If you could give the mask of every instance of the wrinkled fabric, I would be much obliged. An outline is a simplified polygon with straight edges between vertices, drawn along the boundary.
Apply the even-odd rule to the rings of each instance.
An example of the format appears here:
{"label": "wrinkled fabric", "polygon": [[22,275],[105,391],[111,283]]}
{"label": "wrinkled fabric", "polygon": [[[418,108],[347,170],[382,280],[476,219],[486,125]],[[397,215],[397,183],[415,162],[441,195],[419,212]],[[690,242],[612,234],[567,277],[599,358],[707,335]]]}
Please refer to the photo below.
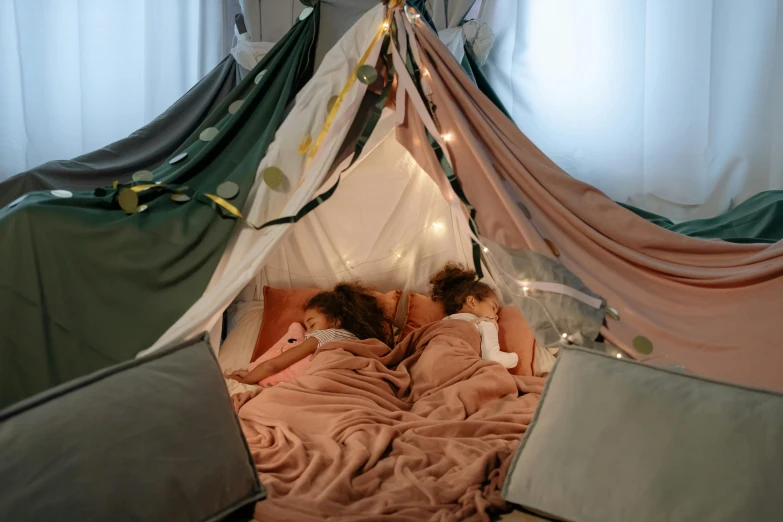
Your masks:
{"label": "wrinkled fabric", "polygon": [[[16,205],[0,208],[0,408],[74,378],[131,358],[154,343],[205,291],[238,221],[225,218],[203,199],[228,180],[240,189],[231,203],[241,209],[254,187],[257,168],[284,119],[286,106],[312,74],[312,51],[317,19],[317,10],[309,20],[296,25],[257,66],[270,72],[257,83],[249,76],[218,105],[184,143],[187,155],[174,163],[166,162],[154,170],[154,182],[185,186],[199,194],[183,203],[173,201],[169,192],[151,189],[137,193],[143,210],[127,215],[108,188],[103,195],[91,191],[74,191],[73,198],[60,198],[47,192],[34,192]],[[214,139],[200,139],[206,127],[214,127]],[[230,111],[232,104],[241,100],[241,107]]]}
{"label": "wrinkled fabric", "polygon": [[109,185],[116,180],[122,183],[129,182],[133,173],[140,170],[153,170],[162,164],[164,160],[188,147],[197,137],[191,136],[206,118],[229,94],[237,84],[236,61],[229,55],[175,103],[151,122],[123,139],[73,159],[51,161],[16,175],[0,183],[0,208],[29,192],[54,189],[87,190]]}
{"label": "wrinkled fabric", "polygon": [[262,482],[268,491],[268,500],[257,504],[255,519],[267,521],[295,520],[299,522],[330,520],[449,521],[490,520],[488,513],[509,510],[499,493],[511,458],[535,410],[544,382],[543,378],[512,376],[501,365],[480,359],[480,336],[472,324],[462,321],[440,321],[415,331],[393,349],[376,340],[329,343],[317,352],[306,374],[292,383],[284,383],[265,390],[240,409],[239,418]]}
{"label": "wrinkled fabric", "polygon": [[[634,350],[633,340],[639,335],[648,338],[655,348],[649,356],[654,364],[680,364],[700,375],[761,387],[783,390],[783,352],[780,348],[779,318],[783,292],[783,241],[772,244],[736,244],[698,239],[664,230],[620,206],[598,190],[567,175],[530,142],[528,138],[485,97],[456,64],[433,31],[420,23],[414,29],[428,75],[440,131],[452,135],[449,147],[454,170],[471,204],[476,208],[479,233],[505,246],[534,251],[558,259],[621,315],[619,321],[609,320],[607,331],[612,341],[640,359],[646,357]],[[436,180],[444,176],[424,133],[423,124],[408,101],[405,125],[398,128],[398,139]]]}

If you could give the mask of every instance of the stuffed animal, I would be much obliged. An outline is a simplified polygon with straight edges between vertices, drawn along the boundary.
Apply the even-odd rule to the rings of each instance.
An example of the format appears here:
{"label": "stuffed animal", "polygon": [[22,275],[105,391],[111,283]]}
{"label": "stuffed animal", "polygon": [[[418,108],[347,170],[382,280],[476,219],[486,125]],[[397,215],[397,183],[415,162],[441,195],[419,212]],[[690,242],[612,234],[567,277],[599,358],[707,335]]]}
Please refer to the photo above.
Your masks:
{"label": "stuffed animal", "polygon": [[[304,340],[305,330],[304,326],[299,323],[293,323],[284,336],[257,359],[249,364],[247,370],[251,371],[261,363],[276,357],[285,351],[299,344]],[[284,370],[261,381],[259,384],[265,386],[276,384],[282,382],[288,382],[293,380],[305,372],[311,361],[311,357],[307,357],[297,362]]]}

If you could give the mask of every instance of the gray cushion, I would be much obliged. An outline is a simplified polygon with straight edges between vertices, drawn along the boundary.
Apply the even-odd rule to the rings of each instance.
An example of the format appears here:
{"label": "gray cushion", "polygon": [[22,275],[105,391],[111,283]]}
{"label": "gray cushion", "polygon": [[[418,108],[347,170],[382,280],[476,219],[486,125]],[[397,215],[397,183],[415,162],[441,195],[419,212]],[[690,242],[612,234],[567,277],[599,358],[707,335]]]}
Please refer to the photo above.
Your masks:
{"label": "gray cushion", "polygon": [[[589,289],[583,282],[559,261],[528,250],[520,250],[505,246],[482,237],[482,243],[486,245],[492,253],[495,266],[490,268],[506,303],[512,303],[520,308],[539,345],[549,347],[558,346],[562,333],[579,334],[586,340],[595,340],[598,336],[605,317],[606,304],[603,298]],[[571,296],[549,291],[532,290],[525,293],[518,281],[527,281],[543,283],[557,283],[578,291],[599,301],[601,307],[595,308]]]}
{"label": "gray cushion", "polygon": [[16,522],[50,520],[68,521],[107,520],[193,521],[217,520],[265,496],[232,407],[217,363],[208,344],[201,339],[149,355],[57,387],[0,412],[0,520]]}
{"label": "gray cushion", "polygon": [[505,499],[557,519],[582,522],[725,521],[762,521],[783,519],[783,395],[734,386],[614,358],[582,349],[566,348],[561,351],[534,418],[518,450],[504,486]]}

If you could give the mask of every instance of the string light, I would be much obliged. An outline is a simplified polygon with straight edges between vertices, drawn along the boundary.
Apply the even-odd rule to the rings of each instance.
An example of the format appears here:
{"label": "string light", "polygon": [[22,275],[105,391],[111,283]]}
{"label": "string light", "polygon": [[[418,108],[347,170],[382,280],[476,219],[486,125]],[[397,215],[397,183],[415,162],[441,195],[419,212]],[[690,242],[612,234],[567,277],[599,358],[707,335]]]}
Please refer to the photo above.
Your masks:
{"label": "string light", "polygon": [[426,68],[424,68],[423,71],[423,75],[427,77],[431,76],[430,75],[429,70]]}
{"label": "string light", "polygon": [[484,253],[488,253],[489,251],[490,250],[486,247],[484,247],[483,250]]}
{"label": "string light", "polygon": [[395,255],[399,258],[403,257],[402,256],[399,252],[395,252]]}
{"label": "string light", "polygon": [[389,23],[387,22],[386,21],[383,25],[383,27],[384,31],[388,31],[389,27]]}
{"label": "string light", "polygon": [[616,354],[616,358],[620,359],[621,357],[622,359],[622,354],[618,353]]}
{"label": "string light", "polygon": [[561,336],[563,339],[567,339],[568,335],[567,333],[562,333]]}
{"label": "string light", "polygon": [[449,132],[450,133],[443,134],[442,137],[444,141],[449,142],[451,141],[453,137],[451,133]]}
{"label": "string light", "polygon": [[442,223],[438,222],[434,222],[433,224],[433,228],[437,231],[439,232],[443,230],[444,225]]}

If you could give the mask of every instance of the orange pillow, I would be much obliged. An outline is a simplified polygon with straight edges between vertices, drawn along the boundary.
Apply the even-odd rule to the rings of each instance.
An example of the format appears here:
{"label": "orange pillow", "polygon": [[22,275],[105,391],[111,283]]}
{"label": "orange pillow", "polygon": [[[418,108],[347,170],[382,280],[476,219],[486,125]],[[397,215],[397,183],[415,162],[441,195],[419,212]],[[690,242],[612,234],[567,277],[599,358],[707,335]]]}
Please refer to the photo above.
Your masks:
{"label": "orange pillow", "polygon": [[[535,351],[535,338],[532,331],[527,324],[520,310],[514,306],[502,306],[498,312],[499,342],[502,351],[516,353],[519,357],[519,364],[509,371],[511,374],[533,376],[533,359]],[[432,301],[429,297],[415,293],[410,293],[408,299],[408,313],[401,334],[401,338],[421,327],[443,319],[446,315],[442,304]]]}
{"label": "orange pillow", "polygon": [[[251,362],[255,360],[284,336],[293,322],[302,322],[304,318],[303,308],[309,300],[323,290],[314,288],[279,289],[263,286],[264,306],[262,321],[258,334]],[[379,301],[388,317],[394,319],[401,291],[397,290],[385,293],[371,292]]]}

